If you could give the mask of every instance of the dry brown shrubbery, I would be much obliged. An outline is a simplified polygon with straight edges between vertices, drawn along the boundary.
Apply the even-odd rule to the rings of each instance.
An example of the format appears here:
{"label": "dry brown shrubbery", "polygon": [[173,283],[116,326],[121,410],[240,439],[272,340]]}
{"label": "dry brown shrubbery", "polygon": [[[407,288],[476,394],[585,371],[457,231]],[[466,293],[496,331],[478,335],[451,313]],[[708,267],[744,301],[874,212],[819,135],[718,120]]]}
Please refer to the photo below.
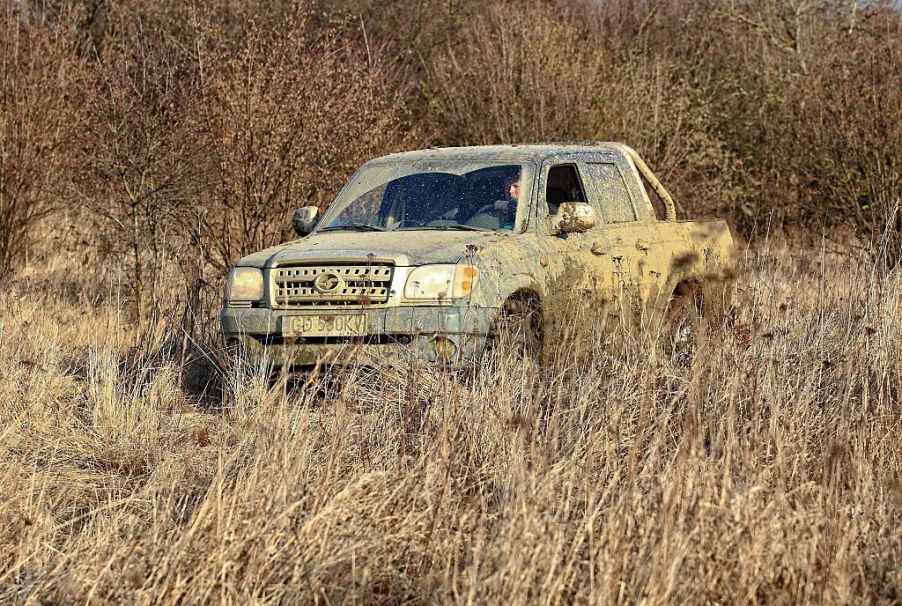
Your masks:
{"label": "dry brown shrubbery", "polygon": [[252,24],[241,46],[236,52],[221,53],[227,41],[215,38],[223,34],[208,27],[200,44],[213,49],[199,58],[204,68],[200,102],[203,127],[211,132],[209,153],[213,161],[206,220],[211,242],[217,247],[215,260],[222,267],[243,254],[287,239],[290,225],[287,219],[299,205],[325,206],[361,161],[405,142],[402,122],[405,90],[394,80],[383,53],[347,45],[334,32],[318,39],[308,30],[307,15],[294,13],[281,21],[274,33],[267,24]]}
{"label": "dry brown shrubbery", "polygon": [[[711,115],[717,92],[711,82],[698,82],[679,59],[668,55],[672,48],[639,52],[623,38],[607,39],[605,30],[588,27],[584,20],[565,21],[542,5],[517,6],[500,4],[468,29],[435,61],[427,82],[433,117],[452,142],[486,144],[499,141],[628,141],[648,157],[659,175],[697,213],[712,210],[712,202],[728,201],[736,192],[732,182],[736,159],[716,131]],[[634,45],[654,43],[644,40]]]}
{"label": "dry brown shrubbery", "polygon": [[843,3],[824,0],[758,0],[740,3],[711,0],[688,2],[621,2],[495,3],[434,58],[426,83],[432,118],[445,137],[456,143],[511,141],[581,140],[625,140],[634,145],[663,177],[689,213],[727,216],[744,227],[773,214],[781,221],[854,228],[865,240],[891,218],[902,193],[902,85],[902,19],[891,3]]}
{"label": "dry brown shrubbery", "polygon": [[486,361],[486,371],[468,380],[430,368],[356,369],[322,389],[269,387],[265,371],[236,369],[222,378],[223,394],[185,391],[183,370],[165,350],[165,337],[142,343],[114,304],[98,308],[37,298],[30,284],[45,268],[24,272],[17,289],[2,296],[8,312],[0,320],[0,542],[0,599],[5,601],[205,603],[209,602],[394,603],[404,602],[895,603],[902,597],[902,485],[898,467],[902,451],[899,402],[902,290],[898,272],[883,274],[878,266],[771,246],[744,257],[736,319],[728,326],[708,326],[693,365],[675,364],[641,339],[612,358],[597,342],[579,352],[562,343],[546,372],[529,375],[505,357]]}
{"label": "dry brown shrubbery", "polygon": [[[346,35],[353,22],[313,23],[308,6],[260,2],[235,7],[123,2],[105,12],[103,35],[92,39],[85,32],[85,10],[55,11],[34,22],[30,13],[10,10],[4,16],[4,47],[15,49],[4,77],[4,121],[22,151],[3,156],[3,204],[9,207],[0,229],[11,262],[22,247],[18,241],[39,227],[35,221],[52,210],[78,218],[39,226],[84,248],[97,250],[104,261],[122,265],[132,272],[127,295],[134,300],[137,317],[159,312],[161,286],[178,267],[188,290],[219,289],[219,277],[242,254],[283,241],[289,236],[291,211],[304,204],[325,205],[355,167],[365,159],[414,140],[417,131],[408,124],[407,90],[401,69],[378,43]],[[44,57],[36,46],[51,46],[54,54]],[[69,33],[68,46],[52,39]]]}
{"label": "dry brown shrubbery", "polygon": [[[902,187],[902,16],[892,2],[841,2],[837,0],[670,1],[506,0],[464,5],[405,0],[389,4],[358,0],[341,7],[321,2],[192,3],[73,0],[57,3],[13,2],[3,14],[4,65],[2,107],[5,152],[1,161],[3,267],[13,267],[38,233],[64,238],[82,255],[86,246],[134,271],[136,309],[160,307],[154,293],[167,264],[184,268],[188,291],[214,283],[236,257],[287,237],[291,209],[306,203],[325,204],[359,161],[380,153],[428,145],[560,140],[624,140],[636,147],[667,182],[685,214],[726,216],[743,231],[765,221],[826,227],[861,246],[889,223],[888,246],[898,252],[901,220],[896,212]],[[36,221],[55,208],[62,218],[40,225]]]}
{"label": "dry brown shrubbery", "polygon": [[[103,70],[124,58],[138,72],[142,87],[128,81],[128,64],[119,77],[127,80],[89,89],[105,103],[119,90],[128,91],[138,105],[120,104],[132,121],[125,127],[139,139],[143,162],[155,164],[161,171],[160,178],[146,181],[149,198],[160,198],[176,222],[174,251],[186,257],[181,264],[201,273],[205,265],[220,273],[242,254],[286,240],[290,232],[288,219],[295,208],[308,203],[323,206],[360,161],[402,141],[403,89],[387,90],[391,82],[382,53],[343,42],[335,31],[310,31],[307,12],[297,8],[278,15],[276,23],[266,15],[190,14],[192,27],[178,34],[192,51],[187,53],[165,40],[166,30],[159,31],[152,47],[129,47],[127,42],[140,37],[128,29],[142,24],[141,15],[125,14],[121,22],[123,44],[118,48],[110,44],[110,58],[101,58],[99,68]],[[132,243],[149,243],[156,253],[155,233],[168,222],[149,206],[141,214],[146,225],[130,234]],[[94,113],[104,127],[111,122],[102,110]],[[143,87],[149,82],[163,88],[162,95]],[[118,150],[119,146],[99,141],[97,147]],[[155,132],[145,121],[166,128],[166,133]],[[172,64],[167,59],[171,49],[176,49]],[[165,66],[147,64],[164,60]]]}
{"label": "dry brown shrubbery", "polygon": [[67,163],[72,162],[65,146],[75,134],[71,115],[68,111],[70,100],[70,71],[78,61],[79,41],[68,32],[51,30],[40,26],[24,27],[10,14],[0,15],[0,275],[6,275],[15,263],[26,257],[32,241],[33,232],[41,220],[59,207],[58,202],[66,190]]}

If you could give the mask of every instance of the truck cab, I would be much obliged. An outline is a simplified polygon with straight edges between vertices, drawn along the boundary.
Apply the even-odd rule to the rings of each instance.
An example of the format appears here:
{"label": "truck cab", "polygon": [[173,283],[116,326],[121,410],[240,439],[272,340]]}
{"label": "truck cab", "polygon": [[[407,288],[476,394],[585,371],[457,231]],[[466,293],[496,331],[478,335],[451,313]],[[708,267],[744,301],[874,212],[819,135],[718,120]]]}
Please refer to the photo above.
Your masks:
{"label": "truck cab", "polygon": [[226,342],[277,366],[303,367],[342,361],[350,349],[375,362],[404,351],[434,362],[466,364],[491,345],[501,320],[512,315],[531,318],[524,326],[541,338],[544,320],[574,292],[593,298],[601,326],[629,331],[660,316],[687,284],[702,285],[705,296],[724,304],[729,297],[728,283],[735,264],[731,234],[723,221],[678,221],[672,197],[634,150],[618,142],[582,145],[510,145],[434,149],[394,154],[370,160],[356,171],[321,216],[315,207],[297,210],[292,225],[301,238],[243,257],[229,274],[221,322]]}

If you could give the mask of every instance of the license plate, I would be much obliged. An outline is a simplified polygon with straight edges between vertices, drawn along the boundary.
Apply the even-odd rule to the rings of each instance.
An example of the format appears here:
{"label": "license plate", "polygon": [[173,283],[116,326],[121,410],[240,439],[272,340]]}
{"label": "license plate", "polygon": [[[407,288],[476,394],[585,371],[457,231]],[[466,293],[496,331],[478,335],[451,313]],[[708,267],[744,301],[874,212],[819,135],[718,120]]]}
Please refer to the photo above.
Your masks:
{"label": "license plate", "polygon": [[283,317],[282,334],[287,337],[323,336],[366,336],[367,323],[365,314],[349,315],[323,314],[319,315],[289,316]]}

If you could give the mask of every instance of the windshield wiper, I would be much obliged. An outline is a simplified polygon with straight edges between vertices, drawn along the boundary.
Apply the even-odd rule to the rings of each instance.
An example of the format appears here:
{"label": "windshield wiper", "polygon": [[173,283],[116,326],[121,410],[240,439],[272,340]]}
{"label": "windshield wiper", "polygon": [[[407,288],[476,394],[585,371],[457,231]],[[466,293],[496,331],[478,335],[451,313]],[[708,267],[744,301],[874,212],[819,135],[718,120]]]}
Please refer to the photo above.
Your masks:
{"label": "windshield wiper", "polygon": [[399,228],[399,231],[408,230],[450,230],[469,231],[488,232],[495,231],[488,228],[481,227],[462,224],[446,224],[448,225],[426,226],[421,226],[405,228]]}
{"label": "windshield wiper", "polygon": [[344,230],[357,231],[386,231],[386,228],[378,226],[361,223],[351,223],[349,224],[330,226],[325,227],[319,230],[320,232]]}

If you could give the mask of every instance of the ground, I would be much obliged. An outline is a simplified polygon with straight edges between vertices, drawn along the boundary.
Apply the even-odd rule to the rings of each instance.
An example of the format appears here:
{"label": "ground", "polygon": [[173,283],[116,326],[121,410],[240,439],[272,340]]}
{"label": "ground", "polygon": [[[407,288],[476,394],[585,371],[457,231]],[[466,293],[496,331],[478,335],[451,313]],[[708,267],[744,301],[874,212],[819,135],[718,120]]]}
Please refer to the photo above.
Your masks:
{"label": "ground", "polygon": [[27,269],[1,293],[0,343],[0,543],[0,601],[58,602],[547,603],[849,603],[902,601],[902,520],[901,281],[897,271],[883,271],[866,256],[850,257],[771,244],[742,252],[734,316],[701,326],[698,351],[690,362],[668,358],[648,334],[629,337],[615,349],[593,336],[591,310],[574,310],[568,334],[540,372],[527,372],[502,352],[481,372],[464,376],[424,367],[357,369],[318,388],[271,382],[263,370],[239,367],[222,374],[215,360],[191,359],[204,351],[215,357],[214,334],[207,343],[187,340],[164,318],[151,330],[134,322],[116,291],[97,301],[56,288]]}

